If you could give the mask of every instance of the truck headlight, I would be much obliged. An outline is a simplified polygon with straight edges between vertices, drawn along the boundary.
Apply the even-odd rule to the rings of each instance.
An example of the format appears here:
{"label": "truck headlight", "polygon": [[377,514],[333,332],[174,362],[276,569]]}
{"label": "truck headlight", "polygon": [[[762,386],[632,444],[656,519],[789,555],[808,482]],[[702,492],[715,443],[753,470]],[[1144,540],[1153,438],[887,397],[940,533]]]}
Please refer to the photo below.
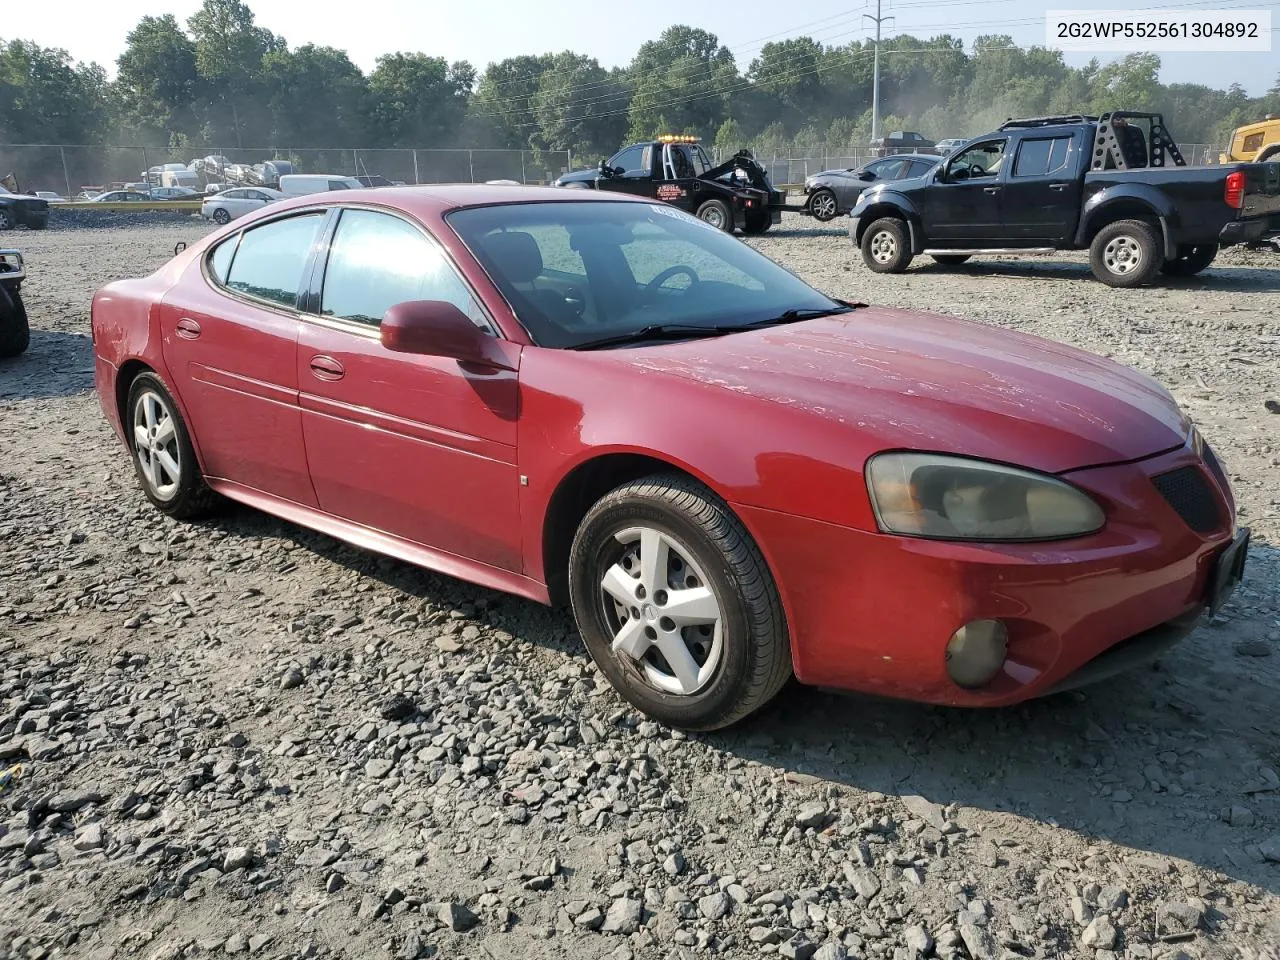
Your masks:
{"label": "truck headlight", "polygon": [[957,540],[1023,541],[1049,540],[1086,535],[1102,528],[1106,519],[1100,506],[1084,492],[1054,477],[990,462],[955,456],[901,452],[875,455],[867,464],[866,480],[873,509],[881,531],[914,537]]}

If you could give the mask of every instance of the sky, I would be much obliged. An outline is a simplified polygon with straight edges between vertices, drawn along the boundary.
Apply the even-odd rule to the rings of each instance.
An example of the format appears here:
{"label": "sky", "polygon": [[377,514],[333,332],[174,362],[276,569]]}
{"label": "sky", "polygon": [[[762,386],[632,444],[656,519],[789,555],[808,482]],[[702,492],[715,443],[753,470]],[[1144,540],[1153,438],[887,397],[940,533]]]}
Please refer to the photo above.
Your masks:
{"label": "sky", "polygon": [[[247,0],[259,24],[284,37],[291,49],[309,43],[344,48],[355,63],[368,73],[382,54],[404,50],[420,51],[452,61],[466,60],[482,70],[488,63],[515,55],[571,50],[596,57],[604,67],[627,64],[640,44],[676,22],[709,30],[731,49],[743,71],[765,42],[804,34],[831,46],[871,37],[875,28],[861,15],[875,12],[876,0],[841,5],[819,0],[738,0],[728,3],[692,3],[662,7],[660,16],[640,12],[653,5],[575,0],[488,0],[481,13],[479,3],[424,0]],[[1268,9],[1275,27],[1280,28],[1280,0],[1153,0],[882,0],[885,36],[903,32],[925,37],[946,32],[967,42],[980,34],[1007,33],[1021,46],[1045,44],[1044,12],[1048,9],[1144,9],[1197,10]],[[109,16],[80,0],[40,0],[37,13],[3,18],[0,37],[25,39],[66,50],[77,59],[100,63],[112,77],[127,34],[142,16],[173,12],[182,24],[199,6],[199,0],[111,0]],[[1272,30],[1273,51],[1246,53],[1161,53],[1163,82],[1193,82],[1221,88],[1238,81],[1253,97],[1268,91],[1280,71],[1280,32]],[[1067,54],[1067,63],[1083,66],[1089,54]],[[1103,63],[1123,54],[1097,55]]]}

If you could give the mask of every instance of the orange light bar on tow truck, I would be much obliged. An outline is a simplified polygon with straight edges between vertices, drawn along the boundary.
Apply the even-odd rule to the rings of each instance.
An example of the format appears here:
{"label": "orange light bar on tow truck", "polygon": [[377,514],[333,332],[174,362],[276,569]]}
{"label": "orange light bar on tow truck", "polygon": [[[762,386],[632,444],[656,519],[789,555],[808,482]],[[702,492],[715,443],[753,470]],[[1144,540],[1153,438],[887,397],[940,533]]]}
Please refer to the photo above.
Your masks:
{"label": "orange light bar on tow truck", "polygon": [[677,135],[670,134],[657,137],[656,140],[663,143],[696,143],[700,142],[700,138],[692,135]]}

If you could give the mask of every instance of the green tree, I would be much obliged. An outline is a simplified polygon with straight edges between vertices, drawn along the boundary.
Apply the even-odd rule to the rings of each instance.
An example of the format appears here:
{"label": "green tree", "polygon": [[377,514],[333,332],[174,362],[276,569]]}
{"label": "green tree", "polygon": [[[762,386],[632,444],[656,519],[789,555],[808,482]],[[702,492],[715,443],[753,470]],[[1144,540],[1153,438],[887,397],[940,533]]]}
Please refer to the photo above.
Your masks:
{"label": "green tree", "polygon": [[396,53],[379,57],[369,80],[370,98],[370,118],[382,141],[381,146],[422,147],[451,145],[466,113],[468,100],[475,78],[474,68],[464,61],[450,65],[444,59],[420,53]]}
{"label": "green tree", "polygon": [[629,89],[592,58],[566,51],[552,57],[548,69],[542,74],[531,102],[536,128],[537,145],[552,150],[574,149],[585,152],[613,153],[626,132]]}
{"label": "green tree", "polygon": [[99,142],[107,126],[106,79],[104,71],[97,65],[76,63],[65,50],[41,47],[28,41],[15,40],[0,44],[0,140],[11,143],[85,144]]}
{"label": "green tree", "polygon": [[283,40],[255,24],[254,14],[241,0],[204,0],[201,9],[189,18],[188,24],[195,46],[196,66],[206,85],[212,110],[207,119],[208,132],[217,138],[229,131],[237,146],[243,146],[246,127],[251,134],[265,136],[270,113],[251,97],[261,89],[263,56],[270,52],[286,48]]}
{"label": "green tree", "polygon": [[117,60],[117,77],[112,90],[123,132],[128,139],[164,145],[174,132],[191,133],[195,127],[193,105],[200,93],[200,78],[197,70],[195,46],[171,13],[159,17],[145,16],[127,36],[125,50]]}
{"label": "green tree", "polygon": [[552,55],[519,56],[492,63],[487,67],[469,104],[470,119],[481,122],[491,130],[494,146],[513,148],[527,148],[537,133],[538,123],[535,118],[532,101],[539,88],[540,81],[555,59]]}
{"label": "green tree", "polygon": [[334,146],[351,147],[363,145],[367,136],[365,118],[368,102],[368,84],[364,76],[343,51],[309,44],[292,51],[285,49],[269,52],[263,58],[262,86],[269,94],[272,142],[281,146],[314,147]]}
{"label": "green tree", "polygon": [[[725,114],[726,92],[739,78],[732,54],[710,32],[677,24],[665,30],[657,40],[642,44],[630,68],[634,89],[629,109],[630,137],[644,139],[665,132],[708,133],[719,126]],[[673,129],[666,129],[659,120],[672,124]]]}

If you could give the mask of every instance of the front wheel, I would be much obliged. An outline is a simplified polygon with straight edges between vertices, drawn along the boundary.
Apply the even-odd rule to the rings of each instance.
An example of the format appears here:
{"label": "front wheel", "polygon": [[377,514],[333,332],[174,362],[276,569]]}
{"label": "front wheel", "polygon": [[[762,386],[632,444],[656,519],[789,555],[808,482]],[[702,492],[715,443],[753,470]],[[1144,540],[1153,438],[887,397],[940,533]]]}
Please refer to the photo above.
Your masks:
{"label": "front wheel", "polygon": [[147,497],[162,512],[179,520],[197,519],[211,511],[216,495],[207,486],[201,473],[186,426],[170,393],[158,375],[148,371],[139,375],[130,387],[125,428],[137,475]]}
{"label": "front wheel", "polygon": [[615,489],[595,504],[580,525],[570,554],[569,583],[574,617],[594,662],[621,696],[652,719],[680,729],[710,730],[729,726],[763,706],[780,690],[791,674],[789,638],[778,592],[761,553],[742,524],[725,503],[698,482],[681,475],[653,475]]}
{"label": "front wheel", "polygon": [[1090,266],[1095,277],[1109,286],[1120,288],[1138,287],[1153,279],[1163,263],[1158,232],[1150,224],[1139,220],[1121,220],[1103,227],[1094,238],[1090,246]]}
{"label": "front wheel", "polygon": [[1219,249],[1217,244],[1209,244],[1194,246],[1182,246],[1178,248],[1178,255],[1175,259],[1166,260],[1160,268],[1163,273],[1169,276],[1180,277],[1187,277],[1195,275],[1207,268],[1215,259]]}
{"label": "front wheel", "polygon": [[705,222],[723,231],[732,233],[734,227],[732,214],[730,208],[724,201],[717,199],[709,199],[701,204],[697,209],[696,216]]}
{"label": "front wheel", "polygon": [[886,217],[875,221],[864,232],[861,243],[862,256],[867,267],[876,273],[899,273],[905,271],[913,258],[910,246],[909,235],[906,222],[894,217]]}
{"label": "front wheel", "polygon": [[28,348],[30,340],[29,324],[26,309],[18,290],[10,291],[0,288],[0,358],[9,358],[18,356]]}

